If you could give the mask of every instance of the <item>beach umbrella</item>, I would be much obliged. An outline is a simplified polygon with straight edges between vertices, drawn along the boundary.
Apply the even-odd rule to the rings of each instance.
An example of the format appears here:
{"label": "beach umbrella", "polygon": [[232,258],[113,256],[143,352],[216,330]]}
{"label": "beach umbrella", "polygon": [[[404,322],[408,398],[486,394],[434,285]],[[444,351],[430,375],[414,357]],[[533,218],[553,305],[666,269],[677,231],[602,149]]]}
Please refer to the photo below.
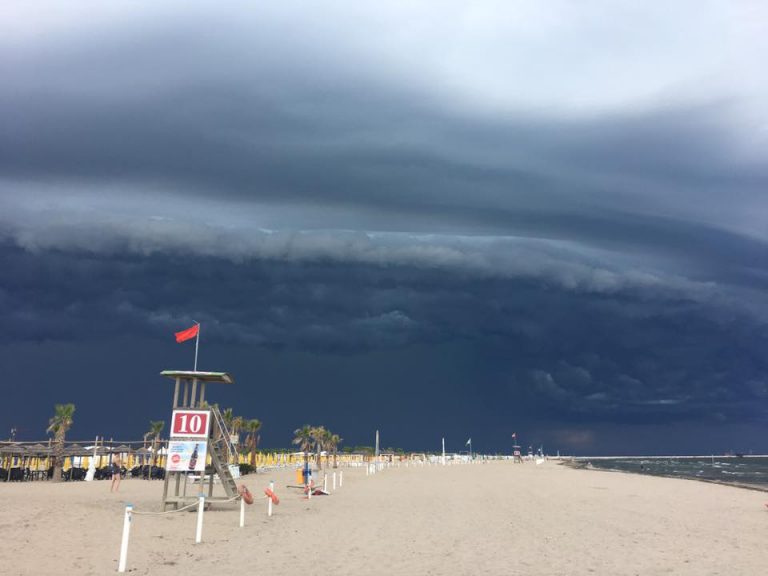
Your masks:
{"label": "beach umbrella", "polygon": [[78,444],[73,444],[65,448],[64,452],[65,456],[87,456],[91,453],[87,449],[82,446]]}
{"label": "beach umbrella", "polygon": [[143,465],[146,459],[150,458],[152,454],[152,450],[149,448],[143,447],[135,450],[134,454],[140,458],[141,465]]}
{"label": "beach umbrella", "polygon": [[123,454],[128,456],[134,452],[132,448],[126,444],[122,444],[113,448],[113,452],[120,456],[122,465],[128,468],[130,463],[128,458],[123,458]]}
{"label": "beach umbrella", "polygon": [[65,448],[64,453],[65,458],[69,458],[71,468],[75,468],[75,459],[90,455],[90,451],[84,447],[78,444],[73,444]]}
{"label": "beach umbrella", "polygon": [[27,451],[36,458],[35,468],[39,472],[43,459],[46,459],[46,463],[52,452],[52,450],[49,446],[38,443],[27,447]]}
{"label": "beach umbrella", "polygon": [[1,463],[7,460],[7,467],[8,473],[6,477],[7,482],[10,478],[10,470],[13,466],[13,459],[14,457],[24,453],[24,449],[21,445],[13,443],[4,443],[0,445],[0,455],[2,455]]}
{"label": "beach umbrella", "polygon": [[27,446],[27,451],[30,455],[31,459],[34,459],[34,468],[36,471],[39,470],[41,461],[43,456],[47,457],[50,453],[50,449],[46,446],[40,443]]}

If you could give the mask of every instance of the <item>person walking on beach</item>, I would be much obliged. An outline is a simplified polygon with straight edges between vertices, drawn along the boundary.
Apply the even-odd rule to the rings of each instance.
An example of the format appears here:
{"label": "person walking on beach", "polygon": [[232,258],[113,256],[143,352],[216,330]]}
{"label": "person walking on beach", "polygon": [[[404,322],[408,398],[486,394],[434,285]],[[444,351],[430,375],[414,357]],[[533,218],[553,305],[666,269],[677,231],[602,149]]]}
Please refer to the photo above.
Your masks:
{"label": "person walking on beach", "polygon": [[118,455],[113,458],[111,466],[112,478],[111,487],[110,492],[118,492],[119,487],[121,478],[121,461]]}

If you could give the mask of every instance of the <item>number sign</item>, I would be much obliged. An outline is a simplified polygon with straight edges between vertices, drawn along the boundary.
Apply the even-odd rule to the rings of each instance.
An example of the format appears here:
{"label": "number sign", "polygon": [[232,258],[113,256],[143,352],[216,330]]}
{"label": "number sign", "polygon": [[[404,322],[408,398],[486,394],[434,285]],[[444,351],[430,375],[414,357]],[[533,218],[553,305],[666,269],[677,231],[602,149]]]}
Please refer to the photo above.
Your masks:
{"label": "number sign", "polygon": [[203,438],[207,438],[209,433],[210,413],[208,410],[174,410],[172,416],[172,425],[170,435],[172,437]]}

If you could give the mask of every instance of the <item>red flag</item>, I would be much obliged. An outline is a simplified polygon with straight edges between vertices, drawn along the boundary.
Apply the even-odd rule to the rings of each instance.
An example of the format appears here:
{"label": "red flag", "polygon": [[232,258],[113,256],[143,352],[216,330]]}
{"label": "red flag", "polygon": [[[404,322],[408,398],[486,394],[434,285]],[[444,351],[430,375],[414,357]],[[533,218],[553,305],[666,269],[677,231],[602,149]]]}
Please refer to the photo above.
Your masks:
{"label": "red flag", "polygon": [[194,326],[185,330],[175,333],[175,336],[177,343],[181,343],[187,340],[194,338],[198,335],[199,329],[199,324],[195,324]]}

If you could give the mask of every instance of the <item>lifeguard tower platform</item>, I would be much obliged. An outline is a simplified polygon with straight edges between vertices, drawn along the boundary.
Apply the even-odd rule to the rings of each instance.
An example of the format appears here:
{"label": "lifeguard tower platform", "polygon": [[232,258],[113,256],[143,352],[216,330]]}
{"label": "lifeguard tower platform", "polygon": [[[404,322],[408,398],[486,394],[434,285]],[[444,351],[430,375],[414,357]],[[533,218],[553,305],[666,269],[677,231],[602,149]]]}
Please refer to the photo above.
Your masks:
{"label": "lifeguard tower platform", "polygon": [[[238,491],[230,464],[236,464],[237,452],[232,443],[230,433],[218,408],[207,404],[205,398],[207,384],[233,384],[235,380],[227,373],[221,372],[179,371],[167,370],[160,374],[175,381],[169,446],[163,495],[163,510],[171,506],[177,509],[193,502],[205,491],[205,483],[208,482],[206,502],[226,502],[238,496]],[[206,445],[204,463],[209,456],[212,470],[206,465],[200,475],[200,484],[197,490],[192,490],[187,494],[188,477],[192,469],[196,467],[197,449],[187,470],[172,470],[171,445],[186,442],[202,444]],[[217,474],[226,495],[213,495],[215,477],[213,471]]]}

